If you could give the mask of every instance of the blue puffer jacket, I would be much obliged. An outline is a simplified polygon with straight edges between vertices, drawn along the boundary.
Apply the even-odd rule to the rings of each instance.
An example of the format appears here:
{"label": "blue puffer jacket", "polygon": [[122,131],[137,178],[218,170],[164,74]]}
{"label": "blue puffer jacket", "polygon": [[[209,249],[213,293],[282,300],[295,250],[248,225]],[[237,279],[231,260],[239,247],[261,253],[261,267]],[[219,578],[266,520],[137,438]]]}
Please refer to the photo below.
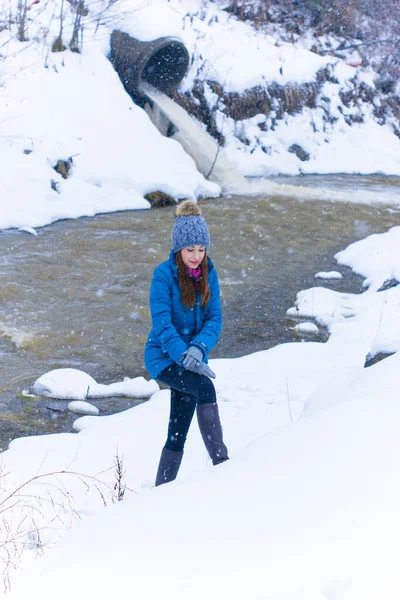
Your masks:
{"label": "blue puffer jacket", "polygon": [[178,271],[175,259],[175,253],[171,251],[169,259],[158,266],[154,272],[150,290],[150,307],[152,319],[152,327],[145,348],[145,365],[152,378],[156,378],[162,370],[174,363],[178,363],[188,346],[195,345],[202,349],[205,363],[208,359],[208,354],[217,342],[222,328],[222,315],[220,301],[220,292],[217,273],[210,259],[208,257],[208,275],[211,297],[205,308],[201,308],[201,296],[196,294],[196,305],[192,308],[185,308],[180,298],[181,294],[178,277]]}

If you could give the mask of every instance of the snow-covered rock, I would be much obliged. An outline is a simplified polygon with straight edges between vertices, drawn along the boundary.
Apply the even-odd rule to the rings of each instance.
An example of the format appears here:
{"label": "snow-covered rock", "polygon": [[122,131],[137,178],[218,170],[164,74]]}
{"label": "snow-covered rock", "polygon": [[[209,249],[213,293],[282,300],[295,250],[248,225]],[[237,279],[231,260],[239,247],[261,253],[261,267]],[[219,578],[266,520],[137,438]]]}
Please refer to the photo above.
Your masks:
{"label": "snow-covered rock", "polygon": [[315,278],[319,278],[328,280],[331,279],[342,279],[342,275],[340,272],[336,271],[331,271],[327,272],[325,271],[321,271],[315,274]]}
{"label": "snow-covered rock", "polygon": [[99,415],[99,409],[95,406],[87,402],[81,401],[73,401],[68,404],[68,409],[73,412],[80,414],[91,415]]}
{"label": "snow-covered rock", "polygon": [[118,382],[107,385],[97,383],[91,376],[84,372],[77,369],[64,368],[51,371],[43,375],[34,383],[33,388],[35,394],[58,399],[68,399],[83,400],[87,398],[93,398],[117,396],[135,397],[139,398],[148,397],[160,389],[158,385],[153,379],[149,381],[142,377],[132,378],[134,379],[125,378],[123,382]]}
{"label": "snow-covered rock", "polygon": [[318,333],[319,329],[317,325],[311,322],[303,322],[293,327],[294,331],[301,333]]}
{"label": "snow-covered rock", "polygon": [[38,234],[36,230],[34,228],[30,227],[22,227],[18,228],[18,231],[28,233],[34,236],[37,236]]}

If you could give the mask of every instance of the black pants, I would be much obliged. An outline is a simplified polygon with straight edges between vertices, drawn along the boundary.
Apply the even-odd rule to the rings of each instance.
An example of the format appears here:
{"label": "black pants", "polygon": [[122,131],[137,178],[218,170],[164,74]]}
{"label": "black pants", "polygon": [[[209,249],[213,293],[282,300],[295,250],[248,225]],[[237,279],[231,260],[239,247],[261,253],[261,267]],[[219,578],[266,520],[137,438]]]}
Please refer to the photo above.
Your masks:
{"label": "black pants", "polygon": [[171,388],[171,406],[167,440],[164,446],[168,449],[177,452],[182,452],[194,413],[196,406],[200,404],[212,403],[216,403],[216,395],[214,386],[211,380],[207,377],[185,369],[177,364],[173,364],[162,371],[157,379]]}

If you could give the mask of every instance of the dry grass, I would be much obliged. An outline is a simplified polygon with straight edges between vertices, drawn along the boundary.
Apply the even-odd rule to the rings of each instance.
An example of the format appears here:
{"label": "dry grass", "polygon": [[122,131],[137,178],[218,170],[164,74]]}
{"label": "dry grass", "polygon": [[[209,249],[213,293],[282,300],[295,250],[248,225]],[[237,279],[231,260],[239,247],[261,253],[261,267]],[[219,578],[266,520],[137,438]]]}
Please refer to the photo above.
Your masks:
{"label": "dry grass", "polygon": [[[122,458],[117,451],[114,460],[114,466],[96,476],[87,475],[72,469],[72,463],[65,469],[43,472],[44,459],[37,473],[19,484],[13,486],[9,481],[13,474],[5,471],[4,466],[0,465],[0,569],[2,569],[3,581],[5,592],[11,587],[10,575],[12,571],[18,569],[22,554],[27,548],[41,554],[49,544],[72,526],[75,521],[80,519],[81,515],[75,507],[75,499],[72,490],[78,485],[85,494],[94,493],[105,508],[110,504],[124,499],[126,491],[133,492],[125,483],[125,470]],[[107,483],[101,479],[106,473],[113,472],[113,482]]]}

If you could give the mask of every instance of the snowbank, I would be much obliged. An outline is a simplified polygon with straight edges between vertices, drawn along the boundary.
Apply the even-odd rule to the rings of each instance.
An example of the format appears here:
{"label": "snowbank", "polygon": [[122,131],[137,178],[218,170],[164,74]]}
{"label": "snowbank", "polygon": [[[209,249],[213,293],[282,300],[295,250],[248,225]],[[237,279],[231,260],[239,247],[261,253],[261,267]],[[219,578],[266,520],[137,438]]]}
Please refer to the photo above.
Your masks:
{"label": "snowbank", "polygon": [[[108,417],[82,417],[76,423],[79,434],[50,435],[15,440],[3,455],[8,490],[36,472],[66,469],[100,478],[111,487],[116,482],[112,464],[116,451],[123,460],[128,491],[123,502],[103,510],[104,497],[110,502],[107,489],[101,497],[77,478],[67,481],[77,512],[93,515],[74,527],[46,556],[14,580],[10,600],[27,596],[43,600],[54,596],[62,581],[63,595],[107,597],[129,591],[144,600],[161,595],[170,600],[230,597],[269,600],[374,600],[378,595],[393,600],[400,594],[397,537],[400,532],[399,419],[400,352],[368,368],[364,368],[365,356],[383,348],[399,349],[397,314],[399,285],[381,292],[371,287],[359,295],[343,294],[319,287],[299,293],[292,315],[312,317],[329,328],[331,337],[325,344],[310,342],[285,344],[241,358],[212,360],[225,437],[232,459],[214,469],[208,460],[197,427],[193,423],[178,481],[158,488],[152,487],[169,415],[168,390],[156,392],[146,404]],[[379,237],[379,248],[398,274],[400,243],[395,228]],[[341,252],[357,257],[357,271],[367,272],[374,235]],[[43,510],[41,545],[53,542],[58,534],[44,525],[52,511]],[[388,265],[373,266],[374,282],[385,280]],[[384,301],[384,314],[376,312]]]}
{"label": "snowbank", "polygon": [[121,382],[116,382],[108,385],[100,384],[86,373],[77,369],[67,368],[56,369],[44,374],[34,383],[33,388],[34,393],[42,396],[61,399],[67,399],[82,400],[88,398],[98,398],[122,396],[128,397],[143,398],[149,397],[160,389],[158,385],[154,380],[146,381],[144,377],[126,378]]}
{"label": "snowbank", "polygon": [[[150,121],[146,113],[134,103],[127,94],[107,57],[109,29],[90,39],[85,39],[82,54],[70,52],[53,53],[32,42],[5,41],[10,34],[6,31],[0,32],[0,42],[4,43],[7,51],[5,63],[8,69],[0,97],[0,111],[2,115],[2,134],[0,141],[1,180],[3,197],[7,200],[0,205],[0,228],[27,226],[40,227],[59,219],[93,215],[102,212],[150,208],[150,203],[143,197],[150,192],[160,190],[177,199],[219,196],[220,187],[206,180],[197,170],[195,164],[177,142],[162,136]],[[66,179],[54,169],[60,160],[69,162],[70,172]],[[36,5],[32,10],[41,11],[36,23],[37,29],[49,11],[54,11],[53,3],[43,9]]]}
{"label": "snowbank", "polygon": [[[388,113],[385,125],[379,122],[373,109],[382,105],[379,96],[371,104],[357,89],[368,89],[371,97],[376,93],[375,82],[377,75],[370,67],[352,66],[350,49],[347,58],[341,59],[327,52],[323,57],[308,49],[323,42],[321,37],[313,36],[311,30],[306,38],[298,37],[291,43],[284,41],[275,27],[257,33],[248,23],[240,22],[212,4],[206,8],[195,2],[197,6],[184,21],[184,28],[181,35],[194,58],[191,68],[181,87],[183,92],[190,92],[195,81],[204,87],[204,96],[219,131],[225,139],[225,148],[232,161],[236,162],[244,175],[254,177],[267,177],[280,174],[291,175],[318,173],[382,173],[400,175],[400,141],[395,132],[398,128],[398,120]],[[279,94],[269,96],[269,110],[250,117],[230,117],[225,105],[224,95],[249,93],[253,88],[259,89],[252,102],[257,105],[269,86],[280,86],[283,99],[279,100]],[[332,35],[326,46],[327,51],[340,43]],[[300,158],[291,148],[297,144],[308,158]],[[217,94],[210,82],[217,83],[224,94]],[[347,94],[357,99],[344,103],[341,98]],[[303,101],[307,93],[316,94],[310,102]],[[309,89],[298,89],[306,83]]]}

